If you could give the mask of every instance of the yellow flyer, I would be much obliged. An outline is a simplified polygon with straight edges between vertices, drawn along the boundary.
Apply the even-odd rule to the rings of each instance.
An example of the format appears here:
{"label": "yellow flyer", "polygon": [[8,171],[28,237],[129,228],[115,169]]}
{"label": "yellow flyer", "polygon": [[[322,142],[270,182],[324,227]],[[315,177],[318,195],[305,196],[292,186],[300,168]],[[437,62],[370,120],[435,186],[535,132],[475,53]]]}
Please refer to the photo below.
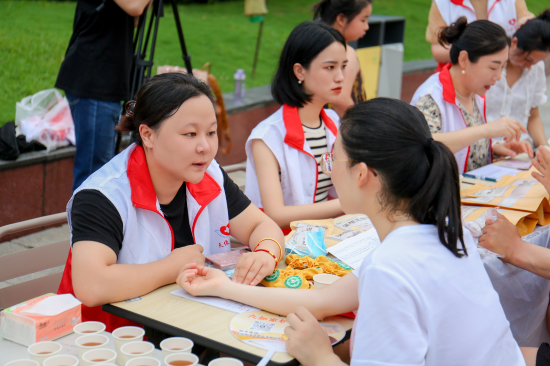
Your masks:
{"label": "yellow flyer", "polygon": [[550,204],[548,200],[549,196],[543,185],[529,176],[530,172],[521,172],[514,176],[505,176],[492,187],[482,184],[478,184],[461,191],[461,200],[463,204],[480,206],[499,207],[515,210],[527,211],[534,214],[528,218],[537,219],[540,225],[546,225],[550,223]]}
{"label": "yellow flyer", "polygon": [[[235,337],[248,344],[264,349],[273,350],[277,352],[286,352],[286,344],[287,338],[283,331],[288,326],[286,317],[277,315],[264,311],[250,311],[235,315],[230,322],[230,330]],[[336,322],[329,320],[319,322],[330,338],[332,345],[343,339],[346,333],[346,329]]]}

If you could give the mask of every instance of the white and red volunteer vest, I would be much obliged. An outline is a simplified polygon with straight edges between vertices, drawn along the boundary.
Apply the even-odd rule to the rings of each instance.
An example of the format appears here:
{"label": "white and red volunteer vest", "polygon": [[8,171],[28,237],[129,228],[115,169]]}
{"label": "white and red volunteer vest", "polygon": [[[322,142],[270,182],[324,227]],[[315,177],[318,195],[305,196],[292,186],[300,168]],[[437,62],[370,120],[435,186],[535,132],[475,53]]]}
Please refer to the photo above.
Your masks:
{"label": "white and red volunteer vest", "polygon": [[[488,0],[487,19],[503,27],[510,38],[515,32],[515,26],[517,22],[517,17],[515,4],[516,0]],[[449,25],[457,20],[460,16],[466,16],[468,23],[470,23],[478,19],[473,6],[470,0],[435,0],[436,3],[442,17],[446,24]]]}
{"label": "white and red volunteer vest", "polygon": [[[515,32],[515,26],[517,22],[517,15],[515,5],[516,0],[488,0],[487,19],[503,27],[509,37],[512,37]],[[470,0],[434,0],[445,23],[449,25],[457,20],[460,16],[465,16],[469,23],[478,20],[473,6]],[[436,72],[439,72],[445,64],[439,62]]]}
{"label": "white and red volunteer vest", "polygon": [[[468,127],[465,121],[460,108],[457,104],[454,86],[449,71],[452,64],[446,64],[440,73],[436,73],[426,80],[417,90],[410,103],[414,106],[422,96],[430,95],[434,99],[441,113],[441,133],[454,132]],[[466,171],[470,149],[470,145],[454,154],[457,161],[460,175]],[[474,95],[475,102],[486,124],[486,118],[485,97]],[[488,155],[488,164],[492,162],[492,150],[490,147]]]}
{"label": "white and red volunteer vest", "polygon": [[[88,178],[73,194],[67,205],[68,222],[71,228],[71,210],[75,194],[86,189],[98,190],[111,201],[119,213],[123,223],[123,243],[117,259],[117,264],[142,264],[156,261],[166,258],[174,248],[174,235],[172,229],[161,210],[150,176],[143,147],[132,144]],[[186,193],[189,221],[195,243],[203,245],[205,255],[230,251],[228,208],[224,188],[223,175],[217,162],[213,160],[206,172],[202,181],[197,184],[186,183]],[[106,323],[108,332],[130,322],[103,312],[99,307],[90,308],[82,305],[83,321],[96,320]],[[70,251],[58,293],[74,293],[72,284],[71,265],[72,253]]]}
{"label": "white and red volunteer vest", "polygon": [[[246,142],[247,166],[245,193],[256,206],[262,208],[262,204],[256,170],[256,165],[252,152],[252,140],[261,139],[270,149],[277,159],[280,169],[281,187],[285,206],[301,205],[314,203],[318,180],[318,164],[305,138],[297,107],[292,107],[284,105],[279,110],[256,126]],[[328,151],[332,151],[332,147],[336,138],[339,122],[339,116],[331,109],[322,109],[321,116],[325,125]],[[338,198],[333,186],[329,191],[329,197]]]}

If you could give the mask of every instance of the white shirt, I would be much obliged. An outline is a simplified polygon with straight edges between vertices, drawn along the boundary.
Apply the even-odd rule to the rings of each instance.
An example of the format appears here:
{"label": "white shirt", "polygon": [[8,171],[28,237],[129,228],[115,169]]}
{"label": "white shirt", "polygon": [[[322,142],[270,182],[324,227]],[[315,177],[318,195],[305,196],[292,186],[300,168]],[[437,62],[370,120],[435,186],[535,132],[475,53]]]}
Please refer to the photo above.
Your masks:
{"label": "white shirt", "polygon": [[464,235],[468,256],[458,258],[439,242],[437,228],[432,225],[414,225],[400,228],[390,233],[379,247],[374,250],[364,261],[360,269],[359,280],[359,307],[354,327],[355,332],[351,366],[375,365],[379,366],[416,365],[443,366],[488,366],[525,365],[520,349],[514,339],[497,294],[493,288],[469,232],[465,229]]}
{"label": "white shirt", "polygon": [[[546,92],[546,78],[544,65],[544,61],[540,61],[529,69],[524,69],[519,79],[513,84],[512,88],[509,87],[506,78],[506,69],[503,71],[501,79],[497,81],[495,85],[490,88],[486,95],[487,121],[491,122],[502,117],[507,117],[519,121],[523,126],[527,128],[529,118],[531,109],[546,103],[547,99]],[[532,140],[528,133],[522,133],[521,140]],[[503,137],[493,139],[493,142],[503,140]]]}

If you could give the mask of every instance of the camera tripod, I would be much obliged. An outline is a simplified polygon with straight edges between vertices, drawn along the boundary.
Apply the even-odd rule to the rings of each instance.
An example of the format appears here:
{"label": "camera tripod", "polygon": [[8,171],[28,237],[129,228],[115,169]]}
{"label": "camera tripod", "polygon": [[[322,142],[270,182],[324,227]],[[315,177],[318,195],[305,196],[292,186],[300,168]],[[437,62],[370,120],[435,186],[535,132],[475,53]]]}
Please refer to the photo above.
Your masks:
{"label": "camera tripod", "polygon": [[[134,98],[136,94],[144,82],[151,77],[152,68],[160,18],[164,16],[164,0],[154,0],[151,5],[146,8],[139,19],[137,30],[134,36],[133,44],[134,52],[134,58],[131,70],[130,98]],[[188,74],[192,76],[191,58],[187,51],[178,10],[176,0],[165,0],[172,4],[173,12],[183,59]],[[120,149],[121,137],[120,131],[117,135],[115,150],[116,155]],[[147,18],[149,11],[151,11],[151,15],[146,30]],[[147,51],[149,47],[149,56],[147,60]]]}

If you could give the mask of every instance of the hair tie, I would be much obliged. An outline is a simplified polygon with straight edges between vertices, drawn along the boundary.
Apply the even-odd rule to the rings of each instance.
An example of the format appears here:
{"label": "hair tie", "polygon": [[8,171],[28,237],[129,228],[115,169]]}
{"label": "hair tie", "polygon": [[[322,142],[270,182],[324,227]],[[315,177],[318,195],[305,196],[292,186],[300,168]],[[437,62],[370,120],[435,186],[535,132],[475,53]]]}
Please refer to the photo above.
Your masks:
{"label": "hair tie", "polygon": [[133,117],[134,113],[134,109],[136,102],[135,100],[130,100],[132,101],[128,101],[125,106],[126,110],[126,111],[125,115],[129,117]]}
{"label": "hair tie", "polygon": [[434,139],[430,137],[430,139],[429,137],[424,145],[425,150],[431,150],[432,143],[434,142]]}

